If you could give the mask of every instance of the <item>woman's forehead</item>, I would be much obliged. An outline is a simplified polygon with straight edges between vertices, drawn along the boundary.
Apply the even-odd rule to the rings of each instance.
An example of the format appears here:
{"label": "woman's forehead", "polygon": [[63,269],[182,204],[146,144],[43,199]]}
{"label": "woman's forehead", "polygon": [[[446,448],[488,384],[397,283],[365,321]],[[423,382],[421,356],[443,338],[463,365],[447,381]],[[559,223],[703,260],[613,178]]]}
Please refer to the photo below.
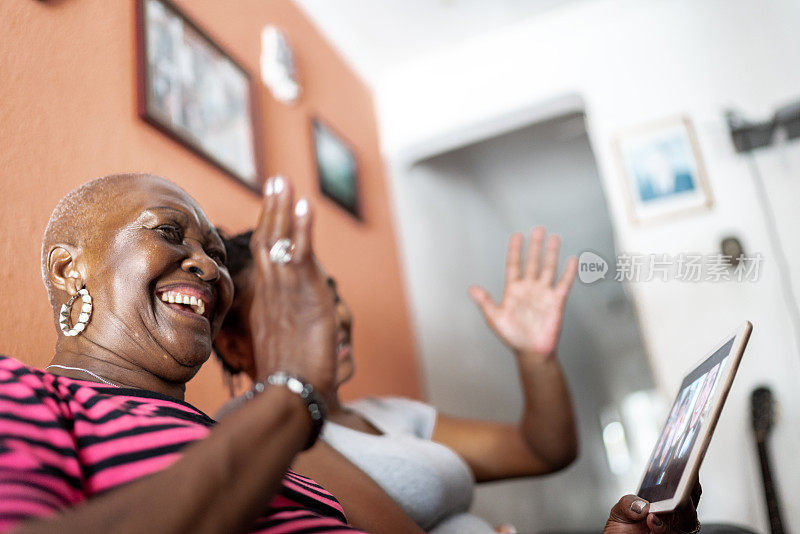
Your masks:
{"label": "woman's forehead", "polygon": [[123,193],[124,203],[131,209],[127,210],[129,216],[137,217],[142,213],[148,211],[170,211],[174,213],[180,212],[193,221],[197,222],[204,229],[213,229],[207,217],[197,202],[184,191],[170,183],[158,181],[143,187],[136,187]]}
{"label": "woman's forehead", "polygon": [[130,190],[140,202],[148,203],[165,201],[170,202],[176,202],[186,206],[199,209],[199,207],[194,199],[176,185],[165,180],[159,179],[157,180],[146,180],[137,182]]}

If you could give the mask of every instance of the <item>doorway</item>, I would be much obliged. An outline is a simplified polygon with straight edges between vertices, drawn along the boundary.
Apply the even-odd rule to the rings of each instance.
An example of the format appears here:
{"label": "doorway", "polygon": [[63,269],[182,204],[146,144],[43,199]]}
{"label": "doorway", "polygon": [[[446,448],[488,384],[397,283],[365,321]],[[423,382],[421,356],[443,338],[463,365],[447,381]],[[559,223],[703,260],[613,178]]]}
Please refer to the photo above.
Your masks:
{"label": "doorway", "polygon": [[[419,347],[420,361],[429,401],[443,412],[458,416],[517,421],[522,400],[514,357],[492,334],[466,292],[470,284],[482,284],[498,300],[503,286],[504,262],[508,237],[515,231],[526,233],[537,224],[563,237],[561,267],[565,258],[589,249],[609,261],[612,274],[615,249],[613,228],[582,113],[570,113],[416,161],[396,182],[398,222],[404,248],[406,273]],[[579,423],[581,451],[579,459],[564,472],[547,477],[481,485],[472,509],[492,523],[512,522],[523,531],[598,527],[621,494],[632,490],[658,428],[631,428],[630,407],[649,402],[653,381],[633,308],[621,284],[609,278],[588,286],[576,280],[568,302],[559,352],[573,395]],[[612,425],[623,432],[623,441],[609,444],[608,428]]]}

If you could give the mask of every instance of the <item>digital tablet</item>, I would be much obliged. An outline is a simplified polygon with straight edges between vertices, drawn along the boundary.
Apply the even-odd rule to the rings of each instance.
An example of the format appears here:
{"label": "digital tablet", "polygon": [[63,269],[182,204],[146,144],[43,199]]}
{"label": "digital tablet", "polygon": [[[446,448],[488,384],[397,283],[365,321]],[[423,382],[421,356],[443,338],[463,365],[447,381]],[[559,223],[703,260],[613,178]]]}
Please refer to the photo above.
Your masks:
{"label": "digital tablet", "polygon": [[655,446],[636,494],[650,502],[650,513],[672,511],[687,497],[704,456],[752,330],[752,324],[748,321],[726,337],[704,357],[698,365],[685,376],[671,409],[666,423]]}

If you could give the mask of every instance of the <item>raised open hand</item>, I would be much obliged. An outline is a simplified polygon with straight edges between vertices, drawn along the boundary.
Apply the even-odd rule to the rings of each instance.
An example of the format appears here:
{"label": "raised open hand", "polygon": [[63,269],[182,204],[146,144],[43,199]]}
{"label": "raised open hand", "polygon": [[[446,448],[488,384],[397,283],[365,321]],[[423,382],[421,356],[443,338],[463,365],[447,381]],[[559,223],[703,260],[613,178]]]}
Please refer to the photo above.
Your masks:
{"label": "raised open hand", "polygon": [[[281,371],[301,376],[310,383],[324,396],[332,390],[336,369],[335,341],[336,327],[333,295],[327,282],[327,277],[313,255],[311,235],[312,225],[312,211],[306,199],[302,199],[294,205],[292,184],[278,176],[267,182],[263,211],[249,243],[254,260],[254,292],[250,315],[250,322],[258,376],[262,379],[272,373]],[[289,239],[293,248],[287,249],[288,261],[282,262],[277,254],[271,259],[271,250],[281,240]]]}
{"label": "raised open hand", "polygon": [[545,228],[536,226],[531,233],[526,262],[522,265],[522,255],[523,235],[515,234],[511,237],[507,255],[505,288],[500,304],[495,303],[484,288],[477,286],[470,287],[469,292],[482,311],[488,324],[504,343],[519,354],[541,357],[547,357],[555,352],[562,324],[564,306],[568,293],[577,271],[577,258],[569,258],[560,280],[556,283],[557,268],[560,243],[558,236],[552,235],[547,240],[543,261],[540,266],[541,249],[545,239]]}

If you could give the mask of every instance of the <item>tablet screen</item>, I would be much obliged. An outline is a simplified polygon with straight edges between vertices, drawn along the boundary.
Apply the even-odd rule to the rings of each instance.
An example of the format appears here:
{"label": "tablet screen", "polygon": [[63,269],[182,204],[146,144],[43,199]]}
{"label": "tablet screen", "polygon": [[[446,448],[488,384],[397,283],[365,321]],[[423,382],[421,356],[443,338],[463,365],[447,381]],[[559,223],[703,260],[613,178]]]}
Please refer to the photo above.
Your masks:
{"label": "tablet screen", "polygon": [[688,375],[683,382],[671,410],[665,426],[658,440],[640,488],[637,494],[651,503],[672,498],[675,494],[700,431],[708,418],[717,389],[725,373],[735,338],[732,338]]}

